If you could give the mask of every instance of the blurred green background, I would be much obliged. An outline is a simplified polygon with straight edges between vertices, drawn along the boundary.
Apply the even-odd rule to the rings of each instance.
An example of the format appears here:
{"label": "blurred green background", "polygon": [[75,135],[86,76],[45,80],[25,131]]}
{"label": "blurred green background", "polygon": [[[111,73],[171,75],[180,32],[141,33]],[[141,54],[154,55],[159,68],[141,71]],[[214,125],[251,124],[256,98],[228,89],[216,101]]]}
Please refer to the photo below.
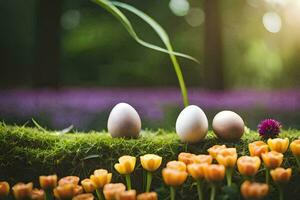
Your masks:
{"label": "blurred green background", "polygon": [[[149,86],[177,86],[177,80],[170,61],[168,55],[150,50],[140,46],[133,40],[119,22],[107,12],[88,0],[55,0],[51,1],[31,0],[0,1],[0,17],[1,21],[0,42],[0,63],[1,67],[0,84],[2,88],[12,87],[71,86],[132,86],[136,87]],[[155,0],[149,1],[134,0],[124,1],[147,13],[160,23],[168,32],[176,50],[193,56],[202,61],[200,65],[180,58],[184,75],[188,86],[216,89],[245,88],[297,88],[300,84],[300,72],[299,68],[300,60],[300,0],[228,0],[224,1],[216,0]],[[163,46],[158,37],[145,23],[136,17],[124,11],[131,21],[139,35],[147,41]]]}

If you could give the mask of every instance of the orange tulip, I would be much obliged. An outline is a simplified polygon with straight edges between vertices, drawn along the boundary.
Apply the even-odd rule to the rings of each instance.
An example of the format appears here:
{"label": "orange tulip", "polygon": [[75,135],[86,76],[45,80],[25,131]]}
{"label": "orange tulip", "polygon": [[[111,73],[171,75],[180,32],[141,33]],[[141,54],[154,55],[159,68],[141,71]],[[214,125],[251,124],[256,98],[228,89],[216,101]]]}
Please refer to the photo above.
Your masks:
{"label": "orange tulip", "polygon": [[104,169],[97,169],[99,170],[95,170],[93,175],[90,176],[90,180],[94,183],[94,185],[97,189],[102,188],[105,186],[103,185],[110,183],[112,178],[112,173],[108,173],[108,171]]}
{"label": "orange tulip", "polygon": [[218,182],[223,180],[225,175],[225,167],[223,165],[211,164],[212,165],[208,165],[205,169],[205,176],[204,176],[207,181],[210,182]]}
{"label": "orange tulip", "polygon": [[72,200],[94,200],[94,195],[90,193],[86,193],[84,194],[80,194],[72,198]]}
{"label": "orange tulip", "polygon": [[187,165],[194,163],[195,157],[196,155],[194,154],[182,152],[182,154],[181,152],[178,156],[178,160],[185,163]]}
{"label": "orange tulip", "polygon": [[0,182],[0,198],[3,198],[9,195],[10,190],[10,186],[9,186],[8,182],[2,181],[4,182]]}
{"label": "orange tulip", "polygon": [[126,190],[126,188],[124,184],[120,183],[108,183],[110,184],[106,184],[103,189],[103,192],[106,200],[116,200],[120,194]]}
{"label": "orange tulip", "polygon": [[296,139],[298,140],[294,140],[290,145],[290,148],[293,154],[296,158],[300,158],[300,139]]}
{"label": "orange tulip", "polygon": [[269,186],[266,184],[262,183],[258,183],[247,181],[245,181],[241,186],[241,192],[242,196],[246,199],[261,199],[265,197],[268,193],[269,189]]}
{"label": "orange tulip", "polygon": [[186,171],[186,164],[184,162],[178,161],[169,161],[167,164],[167,168],[174,169],[181,171]]}
{"label": "orange tulip", "polygon": [[287,183],[290,179],[291,178],[292,170],[291,168],[285,169],[280,167],[270,171],[271,176],[274,182],[281,184]]}
{"label": "orange tulip", "polygon": [[45,194],[44,190],[34,189],[33,188],[31,195],[31,200],[45,200]]}
{"label": "orange tulip", "polygon": [[256,156],[261,157],[262,152],[263,153],[267,153],[269,151],[269,147],[268,146],[265,142],[261,141],[256,141],[254,142],[253,142],[248,145],[250,154],[250,156]]}
{"label": "orange tulip", "polygon": [[227,167],[232,168],[234,168],[235,164],[236,164],[237,158],[236,148],[225,148],[227,149],[222,149],[218,151],[218,153],[216,157],[216,159],[218,162],[220,164],[227,168]]}
{"label": "orange tulip", "polygon": [[95,191],[96,187],[94,183],[91,179],[85,178],[87,179],[82,180],[81,183],[81,184],[83,188],[86,193],[93,193]]}
{"label": "orange tulip", "polygon": [[158,200],[158,197],[156,192],[147,192],[149,193],[144,193],[140,194],[137,196],[137,200]]}
{"label": "orange tulip", "polygon": [[194,162],[200,164],[204,163],[209,164],[211,164],[213,159],[211,155],[199,154],[201,155],[196,155],[194,159]]}
{"label": "orange tulip", "polygon": [[281,153],[279,153],[275,151],[269,151],[271,152],[263,153],[262,155],[262,159],[264,163],[267,168],[272,169],[276,168],[280,166],[283,160],[283,154]]}
{"label": "orange tulip", "polygon": [[178,186],[182,185],[185,181],[187,177],[187,172],[169,168],[164,168],[162,171],[163,179],[166,184],[166,185],[173,186]]}
{"label": "orange tulip", "polygon": [[237,164],[239,172],[243,175],[246,176],[252,176],[256,175],[261,164],[261,162],[260,158],[256,156],[252,157],[248,156],[242,156],[237,160]]}
{"label": "orange tulip", "polygon": [[226,149],[226,146],[224,145],[215,145],[211,147],[207,150],[210,155],[215,159],[217,155],[221,149]]}
{"label": "orange tulip", "polygon": [[80,179],[78,178],[80,177],[74,176],[67,176],[62,178],[61,178],[58,183],[58,185],[70,184],[77,185],[78,185]]}
{"label": "orange tulip", "polygon": [[275,151],[281,153],[285,153],[287,151],[289,144],[289,139],[287,138],[281,139],[283,138],[276,138],[274,139],[268,139],[268,142],[267,140],[270,149],[273,151]]}
{"label": "orange tulip", "polygon": [[18,200],[27,199],[31,198],[31,196],[33,188],[33,183],[31,182],[26,184],[22,183],[19,183],[17,184],[12,187],[14,197]]}
{"label": "orange tulip", "polygon": [[118,200],[136,200],[136,191],[134,190],[129,190],[127,191],[121,192],[118,197]]}
{"label": "orange tulip", "polygon": [[63,182],[62,184],[57,186],[53,191],[54,195],[57,199],[63,200],[67,200],[71,199],[75,196],[81,194],[83,192],[83,188],[81,186],[71,183],[73,182],[67,183]]}
{"label": "orange tulip", "polygon": [[188,165],[187,170],[188,168],[188,173],[196,180],[203,179],[205,175],[205,168],[209,165],[205,163],[201,164],[200,164],[195,163],[193,164]]}
{"label": "orange tulip", "polygon": [[50,175],[48,176],[40,176],[39,178],[39,182],[42,189],[47,190],[51,190],[57,186],[57,175]]}

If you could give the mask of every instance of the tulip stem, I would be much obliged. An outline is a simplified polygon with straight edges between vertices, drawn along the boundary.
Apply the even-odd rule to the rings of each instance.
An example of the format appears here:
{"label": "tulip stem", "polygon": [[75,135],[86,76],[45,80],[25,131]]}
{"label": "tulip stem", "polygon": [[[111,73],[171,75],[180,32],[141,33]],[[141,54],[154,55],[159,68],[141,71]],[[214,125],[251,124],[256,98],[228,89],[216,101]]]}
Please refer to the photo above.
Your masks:
{"label": "tulip stem", "polygon": [[279,194],[279,200],[283,200],[284,199],[284,195],[282,187],[278,186]]}
{"label": "tulip stem", "polygon": [[230,187],[232,183],[232,180],[233,168],[226,168],[226,172],[227,186],[229,186]]}
{"label": "tulip stem", "polygon": [[215,200],[216,188],[216,186],[213,182],[211,185],[211,191],[210,200]]}
{"label": "tulip stem", "polygon": [[196,185],[197,183],[197,188],[198,198],[199,200],[203,200],[202,185],[201,180],[197,180]]}
{"label": "tulip stem", "polygon": [[146,192],[150,192],[151,185],[152,179],[152,173],[148,171],[147,170],[147,175],[146,188]]}
{"label": "tulip stem", "polygon": [[45,200],[53,200],[52,193],[52,191],[48,189],[46,190],[45,191]]}
{"label": "tulip stem", "polygon": [[127,188],[127,190],[131,190],[131,181],[130,174],[129,174],[125,175],[125,176]]}
{"label": "tulip stem", "polygon": [[269,185],[270,181],[270,171],[266,166],[266,181],[265,179],[266,183],[267,184]]}
{"label": "tulip stem", "polygon": [[171,200],[175,200],[175,188],[172,186],[170,186],[170,198]]}
{"label": "tulip stem", "polygon": [[96,193],[98,200],[105,200],[104,195],[103,197],[103,193],[100,189],[96,189]]}
{"label": "tulip stem", "polygon": [[299,158],[295,156],[297,165],[298,165],[298,168],[300,168],[300,162]]}

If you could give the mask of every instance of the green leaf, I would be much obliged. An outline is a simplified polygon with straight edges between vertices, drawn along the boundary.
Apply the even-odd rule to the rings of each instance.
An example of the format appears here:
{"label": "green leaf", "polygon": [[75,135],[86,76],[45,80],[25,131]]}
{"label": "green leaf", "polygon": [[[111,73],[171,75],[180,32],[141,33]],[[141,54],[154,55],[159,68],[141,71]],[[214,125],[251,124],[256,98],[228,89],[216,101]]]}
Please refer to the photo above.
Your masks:
{"label": "green leaf", "polygon": [[[183,57],[194,61],[199,63],[198,60],[188,55],[180,53],[174,51],[168,36],[164,29],[154,20],[149,16],[143,12],[127,4],[115,1],[113,2],[106,0],[93,0],[94,2],[102,7],[108,11],[120,21],[132,37],[140,44],[148,48],[156,50],[161,52],[168,53],[173,64],[179,83],[181,90],[184,105],[187,106],[189,105],[187,91],[182,73],[181,69],[176,57],[177,56]],[[163,42],[167,49],[162,48],[144,41],[138,37],[129,20],[116,6],[120,7],[129,11],[133,13],[142,19],[152,27],[159,36]]]}

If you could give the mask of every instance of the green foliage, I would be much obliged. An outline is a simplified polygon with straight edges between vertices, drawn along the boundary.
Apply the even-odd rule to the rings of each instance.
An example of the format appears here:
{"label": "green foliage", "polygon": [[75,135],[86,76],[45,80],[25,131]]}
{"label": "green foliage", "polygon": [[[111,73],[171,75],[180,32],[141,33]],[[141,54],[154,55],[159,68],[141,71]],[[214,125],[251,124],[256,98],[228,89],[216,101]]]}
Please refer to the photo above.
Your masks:
{"label": "green foliage", "polygon": [[[60,134],[54,131],[42,131],[38,128],[34,128],[15,126],[10,126],[0,122],[0,139],[1,147],[0,151],[1,175],[1,180],[8,180],[12,183],[19,181],[27,181],[38,180],[38,175],[56,173],[61,177],[67,175],[77,175],[83,178],[89,176],[94,169],[101,168],[105,168],[113,172],[113,182],[123,181],[121,176],[118,176],[113,167],[119,157],[126,154],[138,157],[139,156],[148,153],[153,153],[163,156],[163,166],[165,166],[166,162],[177,158],[178,153],[184,151],[195,153],[207,153],[205,150],[215,144],[225,144],[230,147],[236,147],[240,156],[248,154],[248,143],[259,139],[257,132],[251,132],[243,136],[241,140],[237,142],[223,142],[215,137],[211,131],[205,140],[197,144],[189,144],[181,143],[177,135],[173,132],[167,132],[163,130],[151,131],[143,131],[139,139],[135,139],[111,138],[109,134],[105,132],[96,132],[82,133],[76,132],[72,133]],[[283,167],[293,166],[294,175],[290,184],[292,186],[287,188],[287,194],[291,196],[297,192],[300,178],[295,167],[295,161],[290,152],[286,152]],[[192,180],[189,179],[183,188],[178,190],[178,194],[184,199],[191,199],[195,198],[196,188],[192,186]],[[160,197],[168,197],[168,191],[163,185],[161,179],[160,169],[154,176],[153,188],[159,193]],[[144,186],[141,183],[143,172],[138,161],[137,167],[133,175],[133,187],[141,191]],[[220,199],[227,199],[236,195],[236,189],[233,190],[223,187],[222,191],[219,196]],[[297,139],[300,135],[300,131],[294,130],[287,130],[282,133],[281,137],[287,137],[291,140]],[[237,172],[234,173],[234,182],[238,185],[242,182],[241,178]],[[259,172],[257,179],[263,181],[264,177],[263,172]],[[277,192],[275,190],[269,198],[276,199]]]}

